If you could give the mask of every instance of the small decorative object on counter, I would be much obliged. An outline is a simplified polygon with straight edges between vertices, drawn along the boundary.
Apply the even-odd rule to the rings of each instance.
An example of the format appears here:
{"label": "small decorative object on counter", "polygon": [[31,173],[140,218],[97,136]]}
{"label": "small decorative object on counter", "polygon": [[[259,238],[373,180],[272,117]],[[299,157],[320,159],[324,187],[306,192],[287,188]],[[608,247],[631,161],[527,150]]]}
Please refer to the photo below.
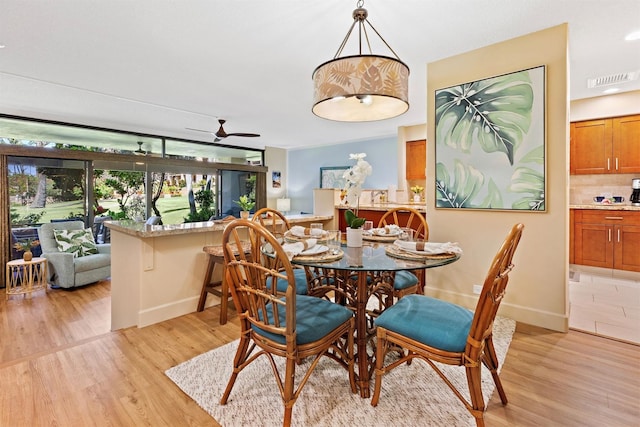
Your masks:
{"label": "small decorative object on counter", "polygon": [[14,244],[14,248],[18,251],[23,252],[23,261],[31,261],[33,257],[33,253],[31,252],[31,248],[38,246],[40,243],[38,239],[29,238],[18,241]]}
{"label": "small decorative object on counter", "polygon": [[413,200],[415,202],[420,202],[422,199],[422,194],[424,190],[424,188],[422,186],[416,185],[410,188],[413,193],[414,193]]}
{"label": "small decorative object on counter", "polygon": [[241,208],[241,210],[240,214],[242,219],[246,219],[249,218],[249,214],[250,210],[254,208],[255,204],[255,202],[251,200],[250,199],[248,195],[241,195],[238,201],[232,201],[235,203]]}

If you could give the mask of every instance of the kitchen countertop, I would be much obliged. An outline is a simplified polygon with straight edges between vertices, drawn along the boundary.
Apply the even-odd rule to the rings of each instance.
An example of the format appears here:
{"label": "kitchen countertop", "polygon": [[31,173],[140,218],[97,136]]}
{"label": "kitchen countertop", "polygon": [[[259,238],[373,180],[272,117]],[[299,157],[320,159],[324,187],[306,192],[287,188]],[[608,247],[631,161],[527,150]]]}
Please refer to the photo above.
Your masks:
{"label": "kitchen countertop", "polygon": [[578,204],[574,204],[570,205],[570,209],[579,209],[602,210],[612,210],[635,211],[640,211],[640,206],[633,206],[629,203],[626,202],[624,203],[602,204],[598,203]]}
{"label": "kitchen countertop", "polygon": [[[219,231],[223,231],[230,222],[220,220],[179,224],[159,225],[148,225],[135,221],[128,220],[124,221],[105,221],[104,224],[112,230],[135,236],[142,238],[146,238],[204,232]],[[306,214],[301,215],[287,215],[286,217],[290,224],[307,223],[313,221],[321,221],[332,220],[334,216],[325,216]]]}
{"label": "kitchen countertop", "polygon": [[[383,202],[385,203],[364,204],[360,204],[358,208],[359,210],[380,211],[386,211],[390,209],[397,208],[404,208],[402,207],[412,208],[422,213],[426,213],[426,207],[425,202],[414,203],[414,202],[395,203],[389,202]],[[335,208],[344,210],[349,209],[353,209],[353,206],[341,205],[336,205]]]}

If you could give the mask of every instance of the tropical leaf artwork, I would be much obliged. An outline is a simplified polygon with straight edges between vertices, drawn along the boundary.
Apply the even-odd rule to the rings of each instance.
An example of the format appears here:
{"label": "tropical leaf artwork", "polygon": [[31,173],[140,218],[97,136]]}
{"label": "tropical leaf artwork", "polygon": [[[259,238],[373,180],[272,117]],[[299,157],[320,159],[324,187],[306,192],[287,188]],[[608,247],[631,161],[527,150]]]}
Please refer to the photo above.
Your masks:
{"label": "tropical leaf artwork", "polygon": [[436,207],[455,208],[529,210],[535,211],[545,210],[545,193],[544,66],[437,90],[435,95],[436,127]]}

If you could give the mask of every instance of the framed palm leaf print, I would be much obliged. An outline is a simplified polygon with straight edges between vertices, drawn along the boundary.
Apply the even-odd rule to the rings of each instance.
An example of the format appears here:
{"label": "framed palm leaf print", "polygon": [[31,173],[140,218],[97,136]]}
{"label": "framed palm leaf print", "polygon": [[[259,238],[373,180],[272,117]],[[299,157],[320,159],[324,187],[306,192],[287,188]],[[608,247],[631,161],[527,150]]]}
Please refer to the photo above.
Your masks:
{"label": "framed palm leaf print", "polygon": [[533,68],[437,90],[435,94],[436,177],[435,184],[436,208],[503,210],[536,211],[546,211],[545,196],[546,192],[545,107],[545,66]]}

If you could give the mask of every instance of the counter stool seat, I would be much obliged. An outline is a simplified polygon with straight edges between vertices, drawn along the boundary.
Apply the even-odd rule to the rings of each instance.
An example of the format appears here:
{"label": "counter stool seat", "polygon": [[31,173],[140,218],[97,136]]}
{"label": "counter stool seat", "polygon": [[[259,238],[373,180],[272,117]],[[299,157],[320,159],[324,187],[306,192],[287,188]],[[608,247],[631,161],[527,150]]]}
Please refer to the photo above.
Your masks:
{"label": "counter stool seat", "polygon": [[[203,312],[208,292],[221,298],[220,319],[220,325],[226,324],[227,320],[228,301],[230,297],[228,286],[225,281],[225,272],[224,255],[222,245],[208,245],[203,247],[203,251],[208,255],[208,263],[207,268],[203,282],[200,298],[198,303],[197,312]],[[213,272],[216,264],[221,265],[223,269],[222,274],[222,280],[211,283]],[[242,249],[246,255],[251,253],[251,246],[250,242],[242,242]],[[237,253],[237,249],[234,251]]]}

